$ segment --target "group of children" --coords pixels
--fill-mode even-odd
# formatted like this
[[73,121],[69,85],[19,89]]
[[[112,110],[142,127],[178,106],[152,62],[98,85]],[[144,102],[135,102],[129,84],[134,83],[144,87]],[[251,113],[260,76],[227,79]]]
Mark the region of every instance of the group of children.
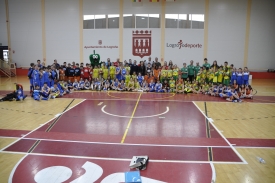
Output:
[[29,71],[28,75],[30,79],[32,95],[35,100],[46,100],[67,94],[74,90],[88,90],[107,91],[111,90],[122,91],[131,91],[146,92],[185,93],[208,94],[212,96],[219,96],[225,98],[229,101],[241,101],[241,98],[253,98],[253,91],[248,82],[249,78],[249,72],[247,68],[237,70],[233,65],[228,66],[226,61],[224,66],[208,65],[199,66],[197,62],[197,66],[183,64],[183,66],[180,70],[176,65],[165,64],[161,67],[157,67],[153,68],[144,76],[140,73],[133,72],[131,76],[130,68],[127,63],[125,68],[121,63],[120,66],[116,66],[112,63],[108,68],[103,63],[100,67],[95,66],[94,68],[88,64],[84,67],[77,64],[72,66],[71,65],[58,67],[58,73],[55,65],[49,66],[44,68],[38,65],[31,64],[31,68]]

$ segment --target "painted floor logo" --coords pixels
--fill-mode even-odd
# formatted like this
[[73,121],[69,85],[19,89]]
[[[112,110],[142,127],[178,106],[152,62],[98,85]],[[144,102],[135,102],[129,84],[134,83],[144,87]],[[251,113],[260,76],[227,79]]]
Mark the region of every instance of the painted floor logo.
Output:
[[174,44],[166,43],[166,47],[177,48],[181,49],[182,48],[191,48],[189,49],[194,48],[202,48],[202,44],[191,44],[185,43],[185,45],[181,39],[177,44]]

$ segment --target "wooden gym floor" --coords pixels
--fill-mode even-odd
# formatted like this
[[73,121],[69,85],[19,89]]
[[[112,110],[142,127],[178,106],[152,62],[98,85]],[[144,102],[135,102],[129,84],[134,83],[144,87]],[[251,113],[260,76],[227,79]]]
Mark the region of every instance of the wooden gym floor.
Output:
[[[242,103],[233,103],[214,97],[191,94],[186,95],[174,94],[99,92],[75,92],[64,97],[52,100],[38,102],[29,97],[23,102],[0,102],[0,182],[80,182],[78,183],[90,181],[106,183],[124,182],[123,172],[129,171],[128,165],[132,156],[139,155],[149,155],[150,161],[147,170],[141,172],[143,182],[153,183],[170,182],[210,182],[214,180],[219,183],[248,183],[275,182],[275,80],[253,80],[252,85],[257,93],[253,100],[246,100]],[[0,96],[13,90],[15,82],[23,85],[26,91],[29,87],[27,77],[17,77],[12,79],[0,78]],[[257,155],[265,160],[267,164],[262,164],[257,161]]]

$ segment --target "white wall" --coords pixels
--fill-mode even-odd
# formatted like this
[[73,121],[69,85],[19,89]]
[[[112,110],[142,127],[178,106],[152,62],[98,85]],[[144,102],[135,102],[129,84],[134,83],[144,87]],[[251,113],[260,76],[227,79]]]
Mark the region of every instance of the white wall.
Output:
[[[103,29],[99,30],[99,29],[94,30],[86,29],[87,30],[83,30],[83,50],[84,54],[83,55],[84,61],[82,62],[86,63],[90,63],[89,58],[90,55],[93,54],[93,50],[95,50],[95,53],[99,54],[101,58],[101,61],[107,61],[107,58],[110,58],[112,62],[117,61],[114,59],[119,58],[119,47],[118,49],[119,43],[119,30],[117,29],[111,30],[107,29]],[[102,44],[99,44],[99,40],[102,41]],[[98,47],[100,48],[95,48]]]
[[[85,49],[84,46],[89,46],[98,45],[98,41],[102,40],[102,45],[111,46],[119,46],[119,29],[113,29],[85,30],[79,29],[79,6],[79,0],[45,0],[45,13],[46,53],[47,63],[52,63],[54,59],[58,59],[60,63],[65,61],[70,62],[74,61],[79,62],[80,54],[80,48],[83,47],[84,63],[89,62],[88,57],[92,49]],[[220,64],[226,61],[233,64],[237,67],[242,67],[244,60],[244,53],[246,30],[247,0],[210,0],[209,13],[208,48],[207,53],[211,64],[214,59]],[[9,0],[9,5],[11,36],[11,49],[15,51],[13,55],[13,61],[20,66],[27,66],[30,62],[34,62],[38,59],[42,59],[42,29],[41,0]],[[275,0],[252,0],[248,58],[248,67],[251,69],[259,69],[274,68],[274,48],[275,38],[274,34],[275,30]],[[202,64],[204,43],[204,30],[168,29],[165,30],[165,45],[160,45],[161,29],[147,29],[153,31],[152,38],[152,57],[160,57],[161,46],[165,46],[165,60],[172,60],[180,65],[182,61],[189,62],[192,58],[195,62],[200,61]],[[83,0],[83,15],[92,14],[119,14],[120,8],[120,0]],[[165,10],[167,14],[185,13],[198,14],[204,13],[205,9],[205,0],[178,0],[171,3],[167,2]],[[123,9],[123,14],[161,14],[162,8],[160,3],[151,3],[145,0],[141,3],[134,3],[129,0],[124,0]],[[132,29],[123,29],[123,59],[127,59],[131,58],[139,61],[141,58],[132,56]],[[7,33],[5,19],[5,7],[4,0],[0,0],[0,42],[7,46]],[[191,44],[196,43],[202,43],[202,49],[174,49],[166,47],[166,43],[177,43],[180,39]],[[109,57],[114,60],[119,56],[119,48],[113,49],[96,49],[102,56],[102,61]],[[79,34],[83,30],[83,45],[80,45],[80,39]]]
[[176,2],[166,2],[166,13],[169,14],[178,14],[176,13],[183,14],[204,14],[205,8],[205,0],[176,0]]
[[275,0],[253,0],[252,3],[251,17],[250,26],[249,45],[248,60],[248,68],[254,68],[261,69],[265,70],[270,68],[275,69],[275,56],[274,52],[275,36],[274,37],[275,31]]
[[119,14],[119,0],[83,0],[83,14],[86,15],[104,14]]
[[40,1],[34,0],[9,0],[9,8],[10,24],[11,46],[11,50],[14,50],[16,52],[12,56],[13,62],[17,63],[17,67],[24,66],[28,66],[32,62],[36,62],[37,59],[42,59],[42,35],[41,12],[41,5]]
[[0,43],[2,43],[2,46],[8,46],[7,32],[6,21],[6,15],[5,4],[5,0],[0,0]]
[[218,64],[223,64],[224,61],[228,61],[231,65],[233,63],[236,67],[243,67],[244,57],[245,38],[246,28],[246,18],[247,0],[210,0],[209,15],[208,43],[208,61],[212,64],[213,60],[217,60]]
[[54,59],[57,59],[59,63],[76,61],[74,62],[78,63],[80,58],[79,32],[79,25],[79,2],[75,0],[45,0],[45,18],[46,40],[46,46],[47,64],[52,64]]
[[[166,29],[165,32],[165,61],[167,61],[172,60],[174,64],[176,64],[180,67],[182,67],[183,62],[186,62],[188,66],[190,60],[194,60],[194,62],[198,62],[202,63],[204,45],[203,40],[204,42],[203,36],[204,38],[204,30],[198,30],[200,29],[195,30],[187,29]],[[180,47],[172,47],[171,48],[172,44],[177,44],[181,39],[184,46],[185,44],[189,44],[202,45],[199,47]]]

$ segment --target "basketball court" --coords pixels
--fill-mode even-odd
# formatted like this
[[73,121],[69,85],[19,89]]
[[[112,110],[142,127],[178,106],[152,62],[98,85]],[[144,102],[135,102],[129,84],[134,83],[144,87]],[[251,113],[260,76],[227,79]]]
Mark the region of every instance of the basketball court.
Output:
[[[263,182],[270,182],[274,181],[275,133],[275,122],[275,96],[255,96],[253,100],[246,100],[242,103],[231,103],[217,97],[192,94],[185,95],[174,94],[139,93],[119,92],[75,92],[62,98],[38,102],[28,97],[24,102],[0,102],[1,120],[0,137],[1,176],[1,182],[90,182],[115,183],[124,182],[124,172],[129,171],[129,164],[132,156],[148,155],[150,159],[147,169],[141,172],[143,182],[153,183],[170,182],[240,182],[266,180]],[[267,163],[262,165],[256,160],[257,155],[264,158]],[[2,90],[1,95],[6,94],[8,90]]]

